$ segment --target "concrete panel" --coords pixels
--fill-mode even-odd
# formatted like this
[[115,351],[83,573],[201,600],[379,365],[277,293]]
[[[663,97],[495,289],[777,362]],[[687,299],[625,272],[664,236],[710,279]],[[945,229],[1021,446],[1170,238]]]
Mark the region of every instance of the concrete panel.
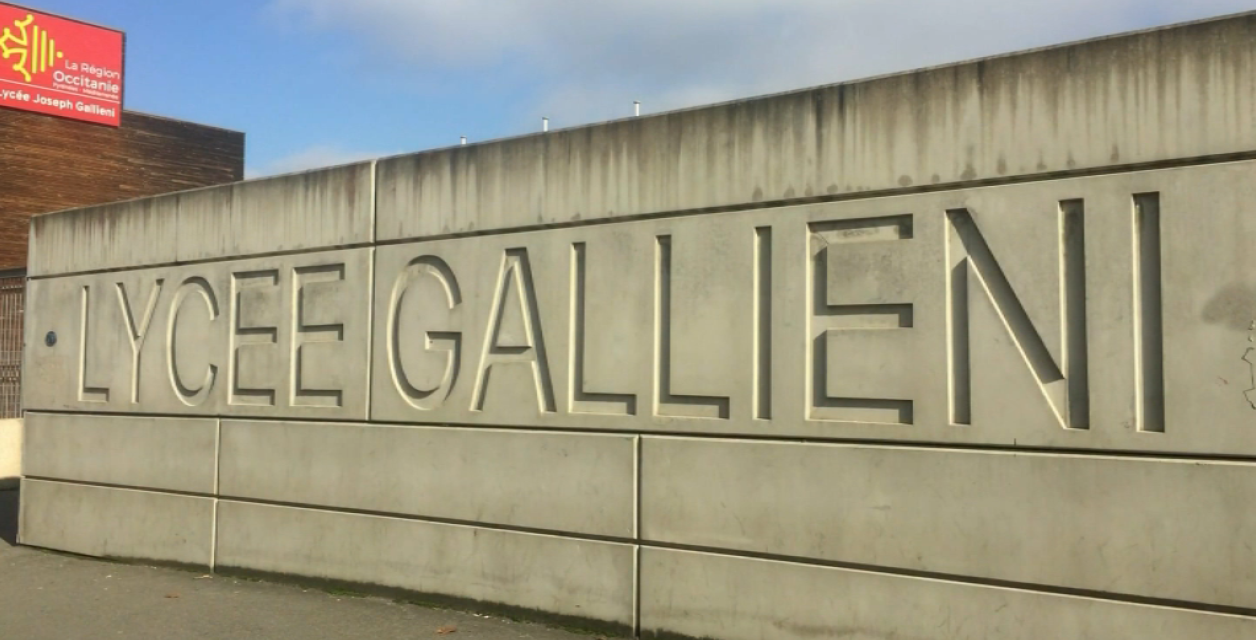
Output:
[[78,481],[153,489],[211,494],[215,492],[217,431],[217,419],[198,419],[27,413],[25,475],[48,479]]
[[22,457],[23,423],[22,419],[10,419],[8,420],[0,420],[0,490],[16,488],[19,484],[22,473]]
[[368,584],[565,615],[628,626],[632,624],[634,584],[633,546],[389,518],[222,501],[219,505],[217,566]]
[[[246,255],[240,248],[265,242],[281,242],[289,240],[278,234],[264,234],[259,237],[230,237],[231,232],[237,229],[235,202],[237,183],[179,193],[178,224],[178,237],[174,250],[178,261],[201,260]],[[278,210],[269,212],[263,219],[274,222],[276,218],[290,217],[307,213],[301,210],[289,211]],[[250,253],[270,252],[272,250],[262,249]],[[275,179],[266,179],[261,182],[271,182]]]
[[213,499],[150,492],[41,481],[23,480],[19,537],[22,544],[90,556],[168,562],[209,567],[212,556],[214,517]]
[[374,165],[369,162],[182,192],[153,198],[79,209],[32,218],[28,274],[34,277],[99,270],[172,264],[178,262],[244,257],[255,254],[329,249],[370,243],[374,236]]
[[1256,534],[1256,515],[1236,506],[1256,495],[1256,466],[1247,463],[836,445],[646,438],[642,444],[642,540],[1000,580],[1256,609],[1256,555],[1248,543]]
[[816,638],[917,638],[934,640],[1056,638],[1074,640],[1101,640],[1154,638],[1158,640],[1239,640],[1256,635],[1256,619],[1188,610],[841,569],[643,547],[641,551],[641,625],[643,638],[655,638],[662,632],[724,640],[800,640]]
[[191,192],[180,197],[178,259],[184,261],[243,256],[271,252],[325,249],[367,243],[374,239],[374,166],[368,162],[238,183],[221,189]]
[[28,275],[35,277],[53,274],[114,268],[147,266],[174,262],[176,258],[179,195],[169,195],[84,208],[32,218],[27,269]]
[[225,497],[322,506],[627,538],[633,536],[635,495],[635,436],[545,433],[478,429],[405,427],[319,423],[223,421],[220,466],[220,493]]
[[[370,334],[371,248],[36,280],[29,285],[24,408],[38,410],[357,419],[365,418]],[[55,345],[47,345],[48,332],[55,332]]]
[[1226,454],[1256,454],[1256,430],[1246,428],[1256,399],[1246,355],[1256,313],[1256,254],[1245,250],[1256,226],[1248,205],[1256,162],[1233,163],[781,208],[384,246],[377,249],[372,419],[393,421],[683,433],[712,433]]
[[595,219],[1077,171],[1208,155],[1243,153],[1256,150],[1256,125],[1249,116],[1256,107],[1256,16],[1246,15],[706,107],[388,159],[379,162],[379,239],[412,238],[574,222]]

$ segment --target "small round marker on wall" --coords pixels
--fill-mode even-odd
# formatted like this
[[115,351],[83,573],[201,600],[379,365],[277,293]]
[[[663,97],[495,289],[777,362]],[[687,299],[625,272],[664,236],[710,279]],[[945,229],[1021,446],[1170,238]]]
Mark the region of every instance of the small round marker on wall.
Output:
[[54,347],[57,341],[57,336],[55,331],[48,331],[45,336],[44,341],[47,347]]

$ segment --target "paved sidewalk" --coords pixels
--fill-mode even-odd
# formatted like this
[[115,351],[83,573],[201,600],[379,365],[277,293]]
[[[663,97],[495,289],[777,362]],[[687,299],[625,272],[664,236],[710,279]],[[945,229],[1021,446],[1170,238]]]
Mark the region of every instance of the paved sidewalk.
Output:
[[62,640],[124,638],[129,640],[230,639],[287,639],[298,640],[342,639],[445,638],[452,640],[593,640],[598,635],[582,635],[500,618],[400,604],[383,599],[350,596],[289,585],[250,581],[178,570],[111,563],[14,546],[18,491],[0,491],[0,637],[4,640]]

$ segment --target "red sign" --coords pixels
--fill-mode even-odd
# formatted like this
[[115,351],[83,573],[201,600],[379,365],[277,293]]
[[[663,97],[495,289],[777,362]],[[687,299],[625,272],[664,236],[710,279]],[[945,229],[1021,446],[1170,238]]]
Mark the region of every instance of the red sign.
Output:
[[114,126],[119,126],[122,110],[124,33],[42,13],[16,6],[0,3],[0,107],[8,107]]

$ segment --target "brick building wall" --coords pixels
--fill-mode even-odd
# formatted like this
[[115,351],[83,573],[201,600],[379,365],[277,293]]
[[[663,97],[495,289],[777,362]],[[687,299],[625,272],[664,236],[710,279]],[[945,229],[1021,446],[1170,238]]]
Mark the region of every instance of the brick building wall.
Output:
[[134,112],[123,112],[121,127],[114,128],[16,110],[0,109],[0,269],[26,266],[29,219],[32,215],[92,204],[104,203],[235,181],[243,179],[244,133]]

